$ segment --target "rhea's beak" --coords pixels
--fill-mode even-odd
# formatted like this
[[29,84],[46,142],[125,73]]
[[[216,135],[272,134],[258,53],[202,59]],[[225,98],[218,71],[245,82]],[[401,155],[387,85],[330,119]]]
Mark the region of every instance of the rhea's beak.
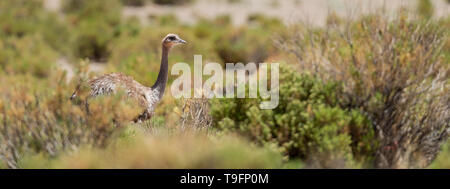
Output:
[[184,44],[188,43],[184,40],[182,39],[181,39],[179,39],[178,42]]

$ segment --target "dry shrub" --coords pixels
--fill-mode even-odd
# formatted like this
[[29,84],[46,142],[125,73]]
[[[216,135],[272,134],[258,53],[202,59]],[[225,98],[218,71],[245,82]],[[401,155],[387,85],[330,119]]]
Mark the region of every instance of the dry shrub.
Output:
[[202,130],[206,130],[210,128],[212,124],[212,118],[209,113],[209,103],[208,99],[204,98],[198,98],[182,99],[182,104],[180,120],[180,124],[181,128],[186,129]]
[[73,85],[67,85],[63,74],[59,73],[52,76],[51,81],[41,80],[34,80],[28,76],[6,77],[1,79],[1,83],[19,83],[15,86],[0,86],[0,162],[10,168],[16,168],[24,155],[29,154],[40,153],[47,157],[53,157],[63,150],[76,150],[80,145],[97,146],[105,146],[113,132],[128,123],[132,116],[136,116],[138,113],[133,106],[117,97],[107,97],[94,100],[90,103],[90,114],[85,113],[84,106],[80,106],[72,103],[69,98],[73,89]]
[[450,111],[449,70],[444,58],[442,48],[448,36],[448,30],[440,26],[437,22],[412,19],[407,13],[403,12],[391,20],[381,15],[370,15],[354,21],[348,20],[341,25],[333,24],[329,25],[324,29],[315,29],[299,26],[293,26],[290,32],[279,36],[276,41],[278,46],[288,52],[294,54],[300,64],[301,69],[311,72],[327,80],[341,81],[344,90],[339,96],[341,106],[348,109],[357,108],[365,112],[372,121],[380,145],[376,153],[375,166],[381,168],[400,168],[423,167],[429,164],[435,157],[439,151],[441,144],[447,140],[450,129]]

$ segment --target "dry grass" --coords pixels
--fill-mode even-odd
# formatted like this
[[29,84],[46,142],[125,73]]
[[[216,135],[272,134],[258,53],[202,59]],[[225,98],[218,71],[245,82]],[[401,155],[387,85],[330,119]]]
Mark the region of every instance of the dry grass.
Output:
[[202,168],[270,168],[281,167],[282,163],[281,155],[275,150],[268,148],[262,148],[253,146],[246,142],[234,137],[209,137],[202,134],[181,132],[173,133],[169,136],[156,136],[144,134],[138,130],[129,128],[135,131],[128,131],[128,133],[135,133],[126,138],[122,138],[103,149],[93,148],[88,147],[72,153],[61,156],[56,159],[50,160],[41,156],[30,156],[20,163],[22,167],[33,168],[73,168],[77,169],[96,168],[170,168],[181,168],[185,169]]

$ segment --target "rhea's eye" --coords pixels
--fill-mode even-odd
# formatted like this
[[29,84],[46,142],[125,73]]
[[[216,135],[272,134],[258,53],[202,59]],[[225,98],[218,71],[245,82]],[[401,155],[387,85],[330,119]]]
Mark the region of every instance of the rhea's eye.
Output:
[[172,41],[176,39],[174,36],[170,36],[170,37],[167,38]]

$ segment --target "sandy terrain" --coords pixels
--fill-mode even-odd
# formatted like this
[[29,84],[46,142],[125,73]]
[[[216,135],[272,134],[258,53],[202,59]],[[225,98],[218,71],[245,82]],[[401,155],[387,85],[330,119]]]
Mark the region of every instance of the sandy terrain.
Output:
[[[220,15],[230,15],[234,24],[237,25],[245,24],[249,14],[259,13],[278,18],[289,24],[300,20],[309,22],[317,26],[322,26],[325,22],[326,17],[331,10],[342,16],[348,16],[349,11],[353,15],[363,13],[369,13],[385,6],[387,12],[393,13],[401,7],[414,8],[417,2],[416,0],[241,0],[236,3],[229,3],[229,0],[195,0],[195,2],[184,6],[161,6],[150,3],[143,7],[125,7],[123,11],[123,16],[137,16],[143,23],[147,23],[149,15],[155,15],[174,14],[182,23],[189,24],[193,24],[200,18],[213,18]],[[432,0],[435,10],[435,17],[439,18],[450,14],[450,5],[443,0]],[[45,0],[45,5],[49,10],[58,11],[61,4],[61,0]]]
[[[150,3],[143,7],[125,7],[123,11],[123,16],[137,16],[143,23],[147,23],[149,15],[157,15],[174,14],[182,23],[189,24],[193,24],[200,18],[213,18],[220,15],[230,15],[234,24],[237,25],[245,24],[249,14],[259,13],[278,18],[289,24],[300,20],[307,21],[314,25],[319,26],[323,26],[327,15],[331,10],[342,16],[347,16],[349,12],[355,15],[362,13],[368,13],[376,10],[382,7],[386,8],[387,12],[393,13],[401,7],[414,8],[418,0],[241,0],[236,3],[229,3],[229,0],[195,0],[194,3],[182,6],[161,6]],[[450,5],[443,0],[432,0],[435,10],[435,17],[442,17],[450,14]],[[45,5],[49,10],[58,11],[61,4],[61,0],[45,0]]]
[[[278,0],[242,0],[238,3],[230,3],[226,0],[196,0],[195,3],[184,6],[161,6],[150,4],[144,7],[126,7],[123,12],[124,16],[136,16],[145,22],[149,15],[175,14],[182,23],[192,24],[199,18],[213,18],[219,15],[230,15],[234,24],[237,25],[245,24],[248,15],[258,13],[278,18],[282,20],[287,24],[301,20],[306,21],[317,26],[321,26],[325,24],[326,17],[331,10],[342,16],[347,16],[349,12],[353,15],[368,13],[372,12],[380,8],[385,7],[388,13],[393,13],[401,7],[415,8],[417,0]],[[432,0],[435,8],[435,17],[441,17],[450,14],[450,5],[443,0]]]

